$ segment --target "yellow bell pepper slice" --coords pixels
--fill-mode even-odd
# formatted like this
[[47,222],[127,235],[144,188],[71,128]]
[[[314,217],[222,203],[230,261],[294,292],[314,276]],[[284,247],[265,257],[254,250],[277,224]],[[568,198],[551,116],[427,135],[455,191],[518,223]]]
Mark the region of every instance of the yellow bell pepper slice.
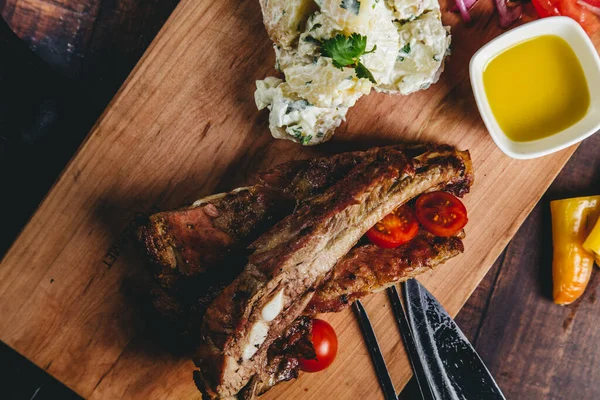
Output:
[[589,234],[583,244],[584,249],[594,255],[597,265],[600,266],[600,218],[596,222],[594,227]]
[[600,196],[583,197],[553,201],[551,203],[553,245],[554,249],[552,270],[553,276],[553,295],[555,303],[563,305],[570,304],[582,295],[589,281],[594,263],[594,256],[583,248],[583,244],[600,212]]

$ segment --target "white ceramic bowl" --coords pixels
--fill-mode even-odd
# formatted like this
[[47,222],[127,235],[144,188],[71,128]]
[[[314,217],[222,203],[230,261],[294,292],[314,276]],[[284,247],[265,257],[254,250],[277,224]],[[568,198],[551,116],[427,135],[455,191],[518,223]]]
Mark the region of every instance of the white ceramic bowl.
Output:
[[[492,138],[498,147],[507,155],[516,159],[528,159],[543,156],[565,148],[578,142],[588,137],[600,129],[600,58],[587,34],[575,21],[567,17],[550,17],[531,22],[511,30],[503,34],[491,41],[474,54],[470,62],[470,76],[472,87],[478,108],[484,122]],[[507,137],[498,124],[492,112],[484,89],[483,78],[483,72],[486,65],[492,58],[504,50],[522,41],[544,35],[556,35],[565,40],[571,47],[581,63],[588,86],[590,97],[590,106],[584,117],[578,122],[566,129],[550,136],[538,140],[526,142],[516,142]]]

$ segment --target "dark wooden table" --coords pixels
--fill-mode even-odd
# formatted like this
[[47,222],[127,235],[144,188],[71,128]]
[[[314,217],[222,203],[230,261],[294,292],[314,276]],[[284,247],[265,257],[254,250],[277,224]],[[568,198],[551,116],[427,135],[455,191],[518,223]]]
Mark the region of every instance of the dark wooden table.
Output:
[[[0,233],[0,257],[4,254],[98,117],[177,4],[178,0],[0,0],[0,12],[7,23],[0,20],[0,188],[0,206],[6,213]],[[595,296],[600,277],[595,272],[583,299],[568,307],[555,306],[551,300],[551,239],[549,203],[552,199],[600,193],[600,135],[595,135],[583,143],[531,214],[457,317],[457,321],[479,352],[509,399],[600,399],[600,331],[597,327],[600,306]],[[76,395],[9,348],[0,342],[0,398],[17,399],[75,399]],[[418,398],[412,382],[403,393],[402,399]]]

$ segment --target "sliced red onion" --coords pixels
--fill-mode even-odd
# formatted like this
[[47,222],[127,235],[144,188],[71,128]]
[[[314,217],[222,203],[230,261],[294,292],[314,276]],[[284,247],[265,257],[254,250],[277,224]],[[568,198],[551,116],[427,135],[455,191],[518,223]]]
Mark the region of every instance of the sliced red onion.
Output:
[[494,0],[499,15],[500,25],[501,28],[506,28],[521,17],[522,13],[522,6],[519,2],[518,6],[510,7],[507,5],[507,0]]
[[456,2],[456,6],[458,9],[464,22],[468,23],[471,20],[470,15],[467,9],[468,8],[465,1],[469,1],[467,0],[455,0]]
[[577,3],[588,9],[593,13],[600,17],[600,8],[587,3],[581,0],[578,0]]
[[[464,0],[465,7],[469,10],[477,3],[477,0]],[[451,9],[452,12],[456,12],[460,10],[459,9],[457,5],[455,4]]]

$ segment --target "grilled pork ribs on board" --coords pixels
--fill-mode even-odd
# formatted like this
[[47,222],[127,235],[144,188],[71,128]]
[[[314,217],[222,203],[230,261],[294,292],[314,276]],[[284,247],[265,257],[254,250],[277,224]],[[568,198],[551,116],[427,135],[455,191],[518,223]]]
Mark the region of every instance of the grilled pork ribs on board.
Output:
[[201,199],[188,208],[154,214],[137,232],[150,264],[157,287],[153,290],[155,308],[189,334],[200,338],[195,361],[200,370],[196,371],[195,380],[205,398],[249,398],[261,394],[279,382],[298,376],[298,358],[309,358],[314,353],[308,339],[311,329],[310,316],[319,313],[340,311],[357,299],[433,268],[463,251],[462,232],[452,237],[436,237],[422,230],[412,241],[394,249],[383,249],[359,240],[375,223],[399,206],[426,192],[445,190],[462,197],[468,192],[474,178],[469,153],[446,145],[397,145],[306,160],[288,162],[262,174],[257,184]]

